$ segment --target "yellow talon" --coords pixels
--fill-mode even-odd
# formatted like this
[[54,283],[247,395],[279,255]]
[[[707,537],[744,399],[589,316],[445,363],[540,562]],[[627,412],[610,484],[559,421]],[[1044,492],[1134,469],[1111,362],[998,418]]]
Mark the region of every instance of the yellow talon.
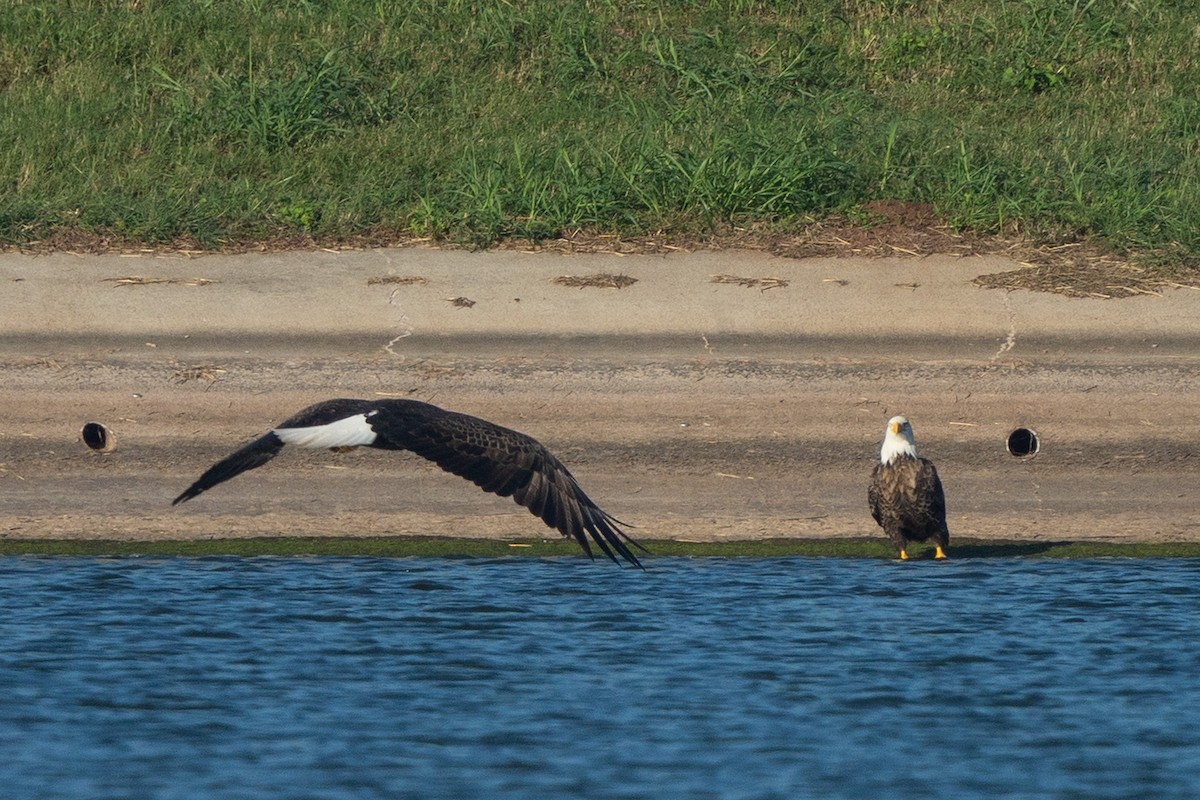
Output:
[[944,551],[941,546],[936,546],[935,559],[945,559],[948,557]]

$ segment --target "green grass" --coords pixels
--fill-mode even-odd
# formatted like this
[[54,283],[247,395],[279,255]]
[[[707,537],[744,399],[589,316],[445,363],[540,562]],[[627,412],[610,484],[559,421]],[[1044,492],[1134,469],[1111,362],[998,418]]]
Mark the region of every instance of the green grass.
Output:
[[576,228],[630,235],[657,233],[702,237],[744,225],[782,233],[834,213],[851,213],[873,198],[929,202],[964,229],[1060,239],[1086,238],[1175,265],[1195,266],[1200,248],[1200,63],[1195,42],[1200,5],[1182,0],[963,0],[951,4],[904,0],[813,0],[809,2],[673,2],[536,0],[508,3],[353,0],[56,0],[12,0],[0,12],[0,241],[18,245],[82,233],[153,244],[185,239],[209,246],[297,234],[323,239],[425,236],[484,247],[503,237],[545,238]]
[[[574,542],[550,540],[503,541],[468,539],[403,537],[266,537],[226,539],[150,541],[0,539],[0,556],[15,555],[115,557],[134,556],[171,557],[340,556],[417,557],[518,557],[583,556]],[[767,539],[720,542],[647,541],[646,545],[653,553],[645,558],[648,565],[657,557],[769,558],[794,556],[895,559],[895,550],[887,543],[879,540],[837,539],[815,540]],[[964,540],[951,546],[951,559],[1032,557],[1071,558],[1123,557],[1132,558],[1200,558],[1200,543],[999,542],[982,540]],[[932,550],[917,548],[911,551],[915,559],[932,558]]]

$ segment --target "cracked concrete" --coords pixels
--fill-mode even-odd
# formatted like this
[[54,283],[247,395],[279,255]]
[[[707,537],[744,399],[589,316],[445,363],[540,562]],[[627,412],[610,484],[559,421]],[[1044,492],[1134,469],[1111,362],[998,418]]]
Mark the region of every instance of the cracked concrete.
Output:
[[1011,304],[1009,293],[1006,292],[1002,294],[1003,303],[1008,315],[1009,325],[1007,335],[997,351],[992,357],[993,361],[997,360],[1016,346],[1017,340],[1017,328],[1016,313]]
[[[591,495],[649,539],[877,535],[865,507],[865,484],[887,417],[902,410],[914,420],[919,445],[942,469],[954,536],[1041,539],[1200,539],[1200,512],[1192,498],[1200,424],[1200,291],[1182,290],[1112,301],[979,289],[973,277],[1017,266],[1000,258],[850,259],[789,260],[736,251],[650,256],[477,253],[417,249],[185,257],[0,256],[0,535],[145,538],[304,534],[553,535],[509,501],[490,497],[414,458],[382,453],[291,453],[178,509],[169,500],[213,461],[310,402],[333,396],[406,396],[477,414],[535,435],[566,460]],[[79,428],[92,419],[117,431],[121,447],[110,455],[91,454],[78,440]],[[1038,430],[1043,451],[1028,461],[1006,455],[1003,439],[1017,424]],[[625,274],[638,280],[623,289],[569,288],[551,282],[556,276]],[[711,281],[713,275],[782,279],[767,291]],[[423,278],[409,285],[369,282],[386,276]],[[472,307],[454,307],[448,297],[471,297]]]

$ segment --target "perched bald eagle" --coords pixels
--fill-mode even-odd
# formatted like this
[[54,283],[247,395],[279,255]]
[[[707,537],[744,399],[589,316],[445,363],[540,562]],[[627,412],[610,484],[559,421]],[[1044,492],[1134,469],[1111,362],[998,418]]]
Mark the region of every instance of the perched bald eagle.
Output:
[[872,516],[898,548],[900,559],[908,559],[907,542],[934,540],[937,559],[945,558],[949,535],[946,521],[944,492],[937,470],[931,461],[918,455],[910,422],[905,416],[895,416],[888,423],[881,450],[880,461],[873,470],[868,495]]
[[637,567],[642,566],[627,544],[649,552],[620,529],[621,522],[602,510],[586,495],[568,469],[538,441],[526,435],[473,416],[448,411],[427,403],[404,399],[361,400],[335,399],[311,405],[211,467],[173,501],[173,505],[189,500],[224,481],[269,462],[288,444],[307,448],[341,450],[360,446],[413,452],[489,492],[512,498],[566,537],[575,539],[589,556],[593,556],[588,537],[616,564],[618,555]]

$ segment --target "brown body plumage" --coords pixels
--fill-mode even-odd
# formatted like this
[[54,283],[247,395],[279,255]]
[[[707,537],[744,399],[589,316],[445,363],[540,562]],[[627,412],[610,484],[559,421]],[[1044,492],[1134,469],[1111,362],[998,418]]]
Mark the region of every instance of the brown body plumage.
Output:
[[872,515],[898,549],[900,558],[908,559],[907,542],[932,540],[936,545],[936,558],[944,558],[949,538],[943,489],[937,470],[931,461],[918,455],[914,444],[911,424],[905,417],[894,417],[888,424],[879,464],[873,470],[868,491],[868,499]]
[[262,466],[275,457],[287,443],[310,448],[344,449],[362,446],[391,450],[409,450],[437,464],[444,470],[464,478],[488,492],[509,497],[567,537],[575,539],[590,556],[593,542],[614,562],[618,555],[635,566],[642,566],[628,545],[645,549],[623,532],[619,521],[598,507],[583,491],[568,469],[538,441],[524,434],[469,415],[448,411],[427,403],[403,399],[364,400],[338,399],[313,404],[211,467],[172,503],[178,504],[248,470]]

